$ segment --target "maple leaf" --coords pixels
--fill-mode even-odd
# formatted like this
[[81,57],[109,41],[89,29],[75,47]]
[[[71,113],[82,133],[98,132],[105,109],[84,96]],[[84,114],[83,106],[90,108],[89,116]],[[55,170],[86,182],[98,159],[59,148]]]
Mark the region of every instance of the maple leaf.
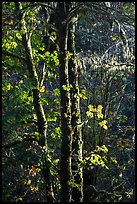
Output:
[[33,176],[36,175],[37,171],[38,173],[40,169],[34,166],[32,166],[32,169],[31,167],[30,172]]

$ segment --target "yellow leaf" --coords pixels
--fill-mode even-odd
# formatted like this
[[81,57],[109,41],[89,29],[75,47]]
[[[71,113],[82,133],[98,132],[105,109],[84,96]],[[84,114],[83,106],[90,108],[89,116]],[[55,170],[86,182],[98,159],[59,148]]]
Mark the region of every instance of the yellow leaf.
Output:
[[56,165],[59,163],[59,159],[56,159],[52,162]]
[[103,109],[102,105],[98,105],[97,110],[100,111]]
[[39,89],[40,92],[45,92],[45,86],[40,86]]
[[12,87],[13,89],[13,86],[9,83],[6,88],[7,90],[11,90]]
[[38,191],[38,187],[36,186],[30,186],[31,191],[34,192]]
[[48,146],[46,145],[42,147],[44,148],[43,149],[47,152],[48,148]]
[[113,41],[117,40],[117,37],[115,36],[111,36],[111,37]]
[[96,107],[95,109],[94,107],[92,110],[93,113],[96,113],[97,111]]
[[30,172],[33,176],[37,174],[36,173],[40,171],[40,169],[35,167],[36,166],[32,166],[32,169],[31,167]]
[[107,124],[106,126],[107,121],[105,120],[101,121],[103,122],[99,122],[99,125],[106,130],[108,129]]
[[123,76],[125,74],[122,72],[120,72],[120,76]]
[[106,130],[109,128],[105,125],[103,125],[103,128]]
[[20,197],[16,199],[16,202],[22,201],[24,200]]
[[69,87],[72,88],[73,88],[72,84],[71,83]]
[[93,113],[92,113],[89,111],[86,112],[88,118],[93,118]]
[[99,124],[101,127],[105,125],[107,122],[106,120],[101,121],[103,122],[99,122]]
[[98,119],[101,118],[103,119],[103,114],[99,112],[97,114]]
[[74,53],[70,53],[68,50],[67,53],[67,58],[70,59],[73,54]]

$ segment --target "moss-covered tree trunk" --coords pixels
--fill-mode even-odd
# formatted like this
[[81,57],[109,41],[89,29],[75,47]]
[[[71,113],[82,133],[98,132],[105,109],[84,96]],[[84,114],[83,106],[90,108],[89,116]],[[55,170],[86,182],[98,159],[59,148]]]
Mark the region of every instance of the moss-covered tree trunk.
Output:
[[29,73],[30,79],[32,82],[34,87],[32,91],[33,91],[33,101],[37,118],[37,122],[38,130],[39,133],[41,138],[40,139],[40,145],[43,146],[47,144],[47,138],[46,134],[47,128],[47,123],[43,107],[40,100],[39,86],[38,78],[37,74],[36,69],[33,62],[32,51],[30,40],[31,39],[26,39],[26,36],[23,36],[23,40],[26,53],[26,62]]
[[[23,29],[22,40],[23,45],[25,49],[26,57],[26,63],[29,74],[30,81],[32,82],[33,87],[34,87],[32,91],[33,93],[33,101],[37,118],[37,124],[38,130],[40,137],[39,141],[38,141],[41,146],[43,146],[47,145],[47,138],[46,134],[47,128],[47,123],[43,107],[40,100],[39,85],[38,76],[36,70],[36,68],[33,61],[32,49],[31,44],[31,33],[27,31],[26,23],[25,21],[24,14],[21,13],[22,6],[21,2],[16,2],[16,8],[20,22],[20,30]],[[43,162],[45,166],[42,168],[43,176],[45,180],[46,185],[45,196],[45,201],[50,202],[54,201],[53,200],[53,194],[50,176],[50,167],[47,161],[45,156],[44,160]],[[47,175],[49,176],[44,176]]]
[[68,36],[68,50],[70,53],[71,57],[69,60],[69,82],[72,86],[73,87],[70,92],[71,94],[71,116],[72,114],[71,123],[73,131],[72,150],[72,167],[73,181],[74,183],[72,191],[72,198],[74,201],[75,202],[82,202],[83,200],[83,182],[82,167],[80,167],[80,165],[82,158],[82,136],[81,119],[80,106],[79,87],[79,78],[76,61],[75,44],[75,26],[73,20],[72,18],[72,21],[70,25]]
[[61,163],[60,167],[61,167],[60,173],[61,193],[61,202],[70,202],[71,200],[71,187],[69,181],[70,183],[71,177],[71,163],[72,143],[72,139],[71,118],[71,105],[69,87],[68,69],[67,48],[68,32],[68,28],[66,22],[66,2],[58,2],[57,10],[59,14],[56,22],[57,32],[57,39],[59,46],[59,61],[60,65],[59,70],[60,90],[61,96],[61,137],[62,141],[61,146]]

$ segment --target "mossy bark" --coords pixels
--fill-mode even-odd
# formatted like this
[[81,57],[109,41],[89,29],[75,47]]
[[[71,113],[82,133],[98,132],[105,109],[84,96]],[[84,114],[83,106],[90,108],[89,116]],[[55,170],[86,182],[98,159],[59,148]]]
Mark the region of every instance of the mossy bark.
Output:
[[[32,49],[31,44],[31,34],[27,32],[26,24],[25,19],[21,12],[19,11],[22,9],[22,5],[21,2],[16,2],[15,5],[16,5],[16,9],[19,15],[20,25],[20,29],[22,28],[24,32],[23,31],[22,38],[22,42],[25,50],[26,56],[26,63],[29,74],[30,81],[32,82],[33,90],[32,88],[33,96],[33,101],[37,118],[37,124],[38,130],[40,137],[38,143],[39,141],[39,145],[43,146],[47,145],[47,137],[46,133],[47,129],[47,123],[43,107],[40,100],[39,85],[38,76],[36,70],[36,68],[33,61]],[[48,163],[44,161],[47,159],[44,156],[44,160],[42,160],[42,161],[45,166],[42,167],[41,171],[45,180],[46,187],[45,192],[45,197],[46,202],[52,202],[54,199],[53,194],[51,181],[50,176],[50,167]],[[45,178],[45,174],[49,176],[47,176]],[[46,173],[49,172],[49,174]]]
[[[38,76],[36,70],[36,68],[33,62],[32,48],[31,45],[31,34],[27,32],[26,23],[23,15],[19,12],[20,25],[20,30],[21,28],[23,29],[22,40],[23,45],[25,49],[26,57],[26,63],[29,74],[30,81],[32,82],[32,86],[35,87],[32,89],[33,95],[33,101],[37,118],[38,131],[40,135],[44,137],[46,141],[46,136],[47,124],[45,115],[43,107],[41,103],[40,98],[39,89],[38,91],[39,85]],[[16,2],[16,7],[17,11],[19,11],[23,8],[22,7],[21,2]],[[45,142],[43,142],[43,147],[45,144]]]
[[56,22],[57,32],[57,39],[59,47],[59,65],[60,63],[59,70],[60,89],[61,97],[61,140],[62,138],[61,147],[61,161],[60,168],[61,166],[60,173],[61,193],[61,202],[70,202],[71,200],[71,187],[69,183],[71,179],[71,163],[72,143],[72,139],[71,118],[71,106],[70,93],[69,91],[64,89],[63,85],[68,88],[69,86],[68,69],[67,48],[68,32],[68,28],[66,22],[66,8],[65,6],[66,2],[58,2],[57,10],[59,14],[58,18]]
[[74,201],[75,202],[82,202],[83,200],[83,182],[82,167],[80,167],[80,164],[82,160],[82,136],[81,119],[80,106],[79,87],[79,78],[77,66],[75,56],[76,56],[75,49],[75,26],[72,18],[72,26],[70,23],[70,26],[68,36],[68,51],[72,54],[70,59],[69,60],[69,82],[72,86],[73,87],[70,92],[71,96],[71,116],[72,114],[71,123],[73,131],[72,150],[73,154],[72,155],[72,168],[73,180],[76,185],[77,183],[76,187],[73,187],[72,192],[72,198]]

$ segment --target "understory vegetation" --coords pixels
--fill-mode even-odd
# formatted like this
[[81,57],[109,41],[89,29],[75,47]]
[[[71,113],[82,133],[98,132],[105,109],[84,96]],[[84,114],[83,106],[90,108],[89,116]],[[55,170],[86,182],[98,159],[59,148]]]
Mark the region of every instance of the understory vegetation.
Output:
[[2,2],[2,9],[2,202],[135,202],[135,2]]

